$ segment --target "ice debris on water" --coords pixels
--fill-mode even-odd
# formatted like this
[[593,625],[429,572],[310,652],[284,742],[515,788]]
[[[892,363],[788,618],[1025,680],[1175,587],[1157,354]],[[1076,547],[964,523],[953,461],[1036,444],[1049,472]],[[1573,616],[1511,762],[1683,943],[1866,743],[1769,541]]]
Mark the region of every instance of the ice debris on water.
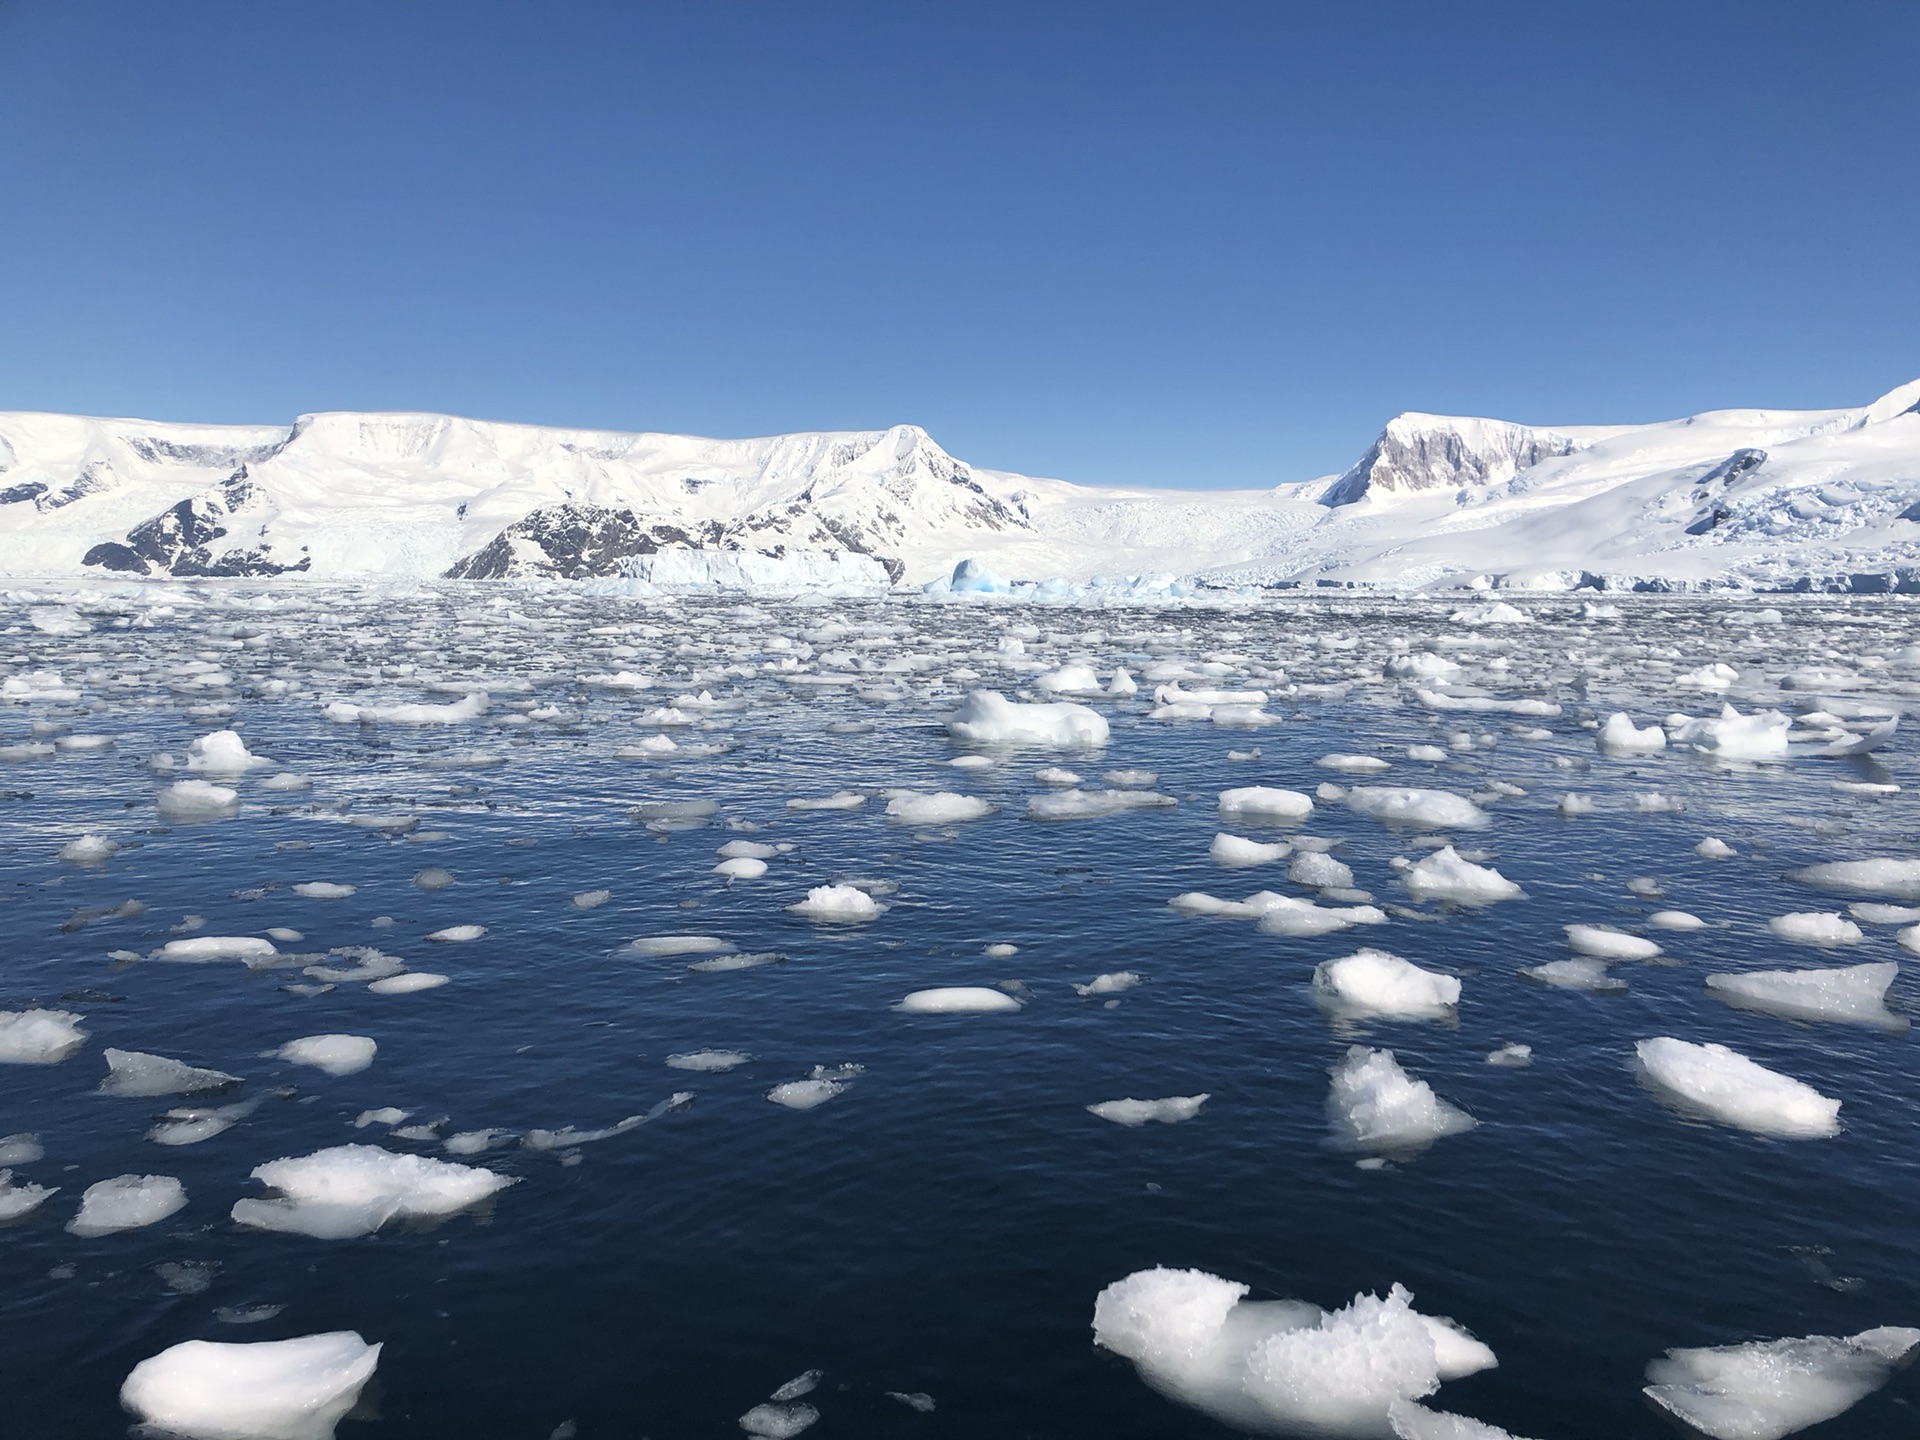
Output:
[[1211,1095],[1205,1093],[1188,1096],[1174,1096],[1155,1100],[1125,1099],[1107,1101],[1087,1106],[1087,1110],[1097,1117],[1128,1127],[1139,1127],[1151,1122],[1167,1124],[1179,1123],[1194,1118]]
[[1401,872],[1401,880],[1415,901],[1438,900],[1460,905],[1480,907],[1503,901],[1527,898],[1521,887],[1503,876],[1497,869],[1476,864],[1464,858],[1449,844],[1436,850]]
[[732,952],[736,948],[731,942],[719,937],[694,935],[668,935],[636,938],[629,943],[629,949],[643,956],[662,957],[690,954],[711,954]]
[[1611,926],[1589,923],[1574,923],[1563,926],[1569,945],[1577,954],[1611,961],[1622,960],[1650,960],[1662,954],[1661,947],[1650,939],[1618,930]]
[[1598,993],[1624,993],[1629,987],[1626,981],[1610,975],[1607,960],[1598,957],[1582,956],[1577,958],[1556,960],[1529,967],[1522,967],[1519,973],[1526,977],[1556,988],[1588,991]]
[[463,943],[479,939],[487,934],[487,926],[476,924],[464,924],[443,928],[432,932],[424,937],[428,942],[440,944]]
[[1795,943],[1828,948],[1855,944],[1862,940],[1863,934],[1858,925],[1834,912],[1796,912],[1769,918],[1768,928],[1776,937]]
[[277,1057],[295,1064],[312,1067],[332,1076],[345,1076],[365,1070],[373,1063],[377,1050],[377,1043],[371,1037],[333,1033],[303,1037],[286,1043],[274,1052]]
[[1215,863],[1227,868],[1244,868],[1277,862],[1288,857],[1293,847],[1287,842],[1260,842],[1224,832],[1216,833],[1209,849],[1209,856]]
[[1908,1018],[1890,1012],[1885,1003],[1886,992],[1899,974],[1899,963],[1890,961],[1835,968],[1763,971],[1706,976],[1705,984],[1709,994],[1734,1006],[1793,1019],[1859,1024],[1901,1032],[1909,1028]]
[[805,900],[785,906],[788,912],[817,922],[847,924],[864,923],[875,919],[889,907],[877,901],[863,889],[847,884],[832,884],[809,889]]
[[29,1182],[15,1180],[12,1169],[0,1168],[0,1223],[16,1220],[36,1210],[52,1195],[61,1187],[47,1187]]
[[278,1159],[255,1167],[251,1174],[272,1192],[267,1198],[243,1198],[232,1205],[232,1219],[243,1227],[343,1240],[372,1233],[390,1222],[447,1216],[472,1207],[515,1183],[515,1178],[480,1168],[360,1144],[327,1148],[305,1156]]
[[376,1369],[382,1345],[365,1343],[357,1332],[332,1332],[276,1341],[233,1343],[192,1340],[179,1343],[136,1365],[120,1388],[121,1405],[154,1431],[186,1440],[333,1440],[336,1424],[351,1410]]
[[1449,791],[1415,788],[1355,786],[1344,792],[1344,803],[1355,812],[1390,826],[1437,830],[1482,828],[1490,822],[1487,813],[1472,800]]
[[950,792],[938,792],[930,794],[899,793],[889,800],[886,810],[888,817],[906,824],[934,826],[979,819],[993,813],[994,807],[988,802],[979,798]]
[[79,1211],[65,1228],[77,1236],[96,1237],[149,1226],[176,1213],[188,1203],[185,1189],[179,1180],[171,1176],[126,1174],[90,1185],[84,1193]]
[[768,1100],[789,1109],[804,1110],[815,1108],[845,1092],[849,1085],[864,1069],[855,1063],[835,1067],[815,1066],[809,1078],[777,1084],[765,1094]]
[[1350,955],[1318,964],[1310,981],[1315,1001],[1327,1012],[1339,1018],[1422,1019],[1448,1018],[1454,1014],[1462,991],[1458,978],[1423,969],[1388,951],[1366,947]]
[[1711,1440],[1776,1440],[1842,1414],[1887,1383],[1893,1370],[1908,1362],[1920,1344],[1920,1328],[1884,1326],[1844,1338],[1821,1335],[1698,1349],[1672,1349],[1647,1365],[1645,1395],[1656,1406]]
[[1430,1085],[1406,1074],[1391,1051],[1356,1045],[1349,1048],[1343,1061],[1330,1072],[1332,1081],[1328,1102],[1328,1114],[1340,1136],[1355,1149],[1381,1154],[1409,1154],[1425,1148],[1438,1139],[1472,1129],[1477,1123],[1472,1116],[1438,1097]]
[[1105,745],[1109,737],[1109,724],[1099,712],[1083,704],[1064,702],[1025,704],[1008,700],[999,691],[975,690],[947,721],[947,728],[956,739],[968,743],[986,745],[1031,745],[1065,747]]
[[1815,864],[1789,873],[1790,880],[1820,889],[1909,900],[1920,900],[1920,860],[1885,857]]
[[1245,824],[1291,824],[1307,819],[1314,810],[1314,800],[1302,792],[1265,786],[1235,787],[1218,793],[1218,807],[1223,820]]
[[1506,1043],[1487,1054],[1485,1063],[1500,1067],[1516,1068],[1529,1066],[1532,1062],[1532,1046],[1520,1043]]
[[916,1014],[945,1014],[1011,1012],[1021,1010],[1022,1004],[1003,990],[976,986],[960,986],[923,989],[909,993],[892,1008],[900,1012]]
[[665,1064],[672,1068],[707,1073],[723,1073],[750,1062],[753,1057],[747,1052],[730,1050],[711,1049],[673,1054],[666,1057]]
[[1135,972],[1128,970],[1101,974],[1086,984],[1074,983],[1073,988],[1081,997],[1092,997],[1118,993],[1142,983],[1143,977]]
[[1175,797],[1148,790],[1126,789],[1106,789],[1094,791],[1070,788],[1029,797],[1027,805],[1028,819],[1052,821],[1104,817],[1138,810],[1172,808],[1178,803]]
[[81,1014],[59,1010],[30,1009],[23,1011],[0,1011],[0,1064],[31,1065],[52,1065],[68,1059],[84,1045],[88,1033],[80,1028]]
[[241,1083],[240,1077],[216,1070],[197,1067],[163,1056],[108,1048],[103,1052],[109,1072],[98,1088],[102,1094],[139,1098],[176,1094],[195,1094],[219,1091]]
[[218,819],[234,814],[238,805],[238,791],[196,778],[176,782],[162,790],[157,799],[157,806],[162,816],[168,819],[190,821]]
[[1697,1044],[1666,1036],[1636,1042],[1640,1076],[1652,1091],[1681,1112],[1761,1134],[1789,1138],[1826,1138],[1840,1133],[1840,1103],[1800,1081],[1764,1067],[1730,1048],[1716,1043]]
[[370,981],[367,991],[372,994],[385,995],[411,994],[445,985],[450,982],[450,977],[444,974],[420,971],[410,971]]

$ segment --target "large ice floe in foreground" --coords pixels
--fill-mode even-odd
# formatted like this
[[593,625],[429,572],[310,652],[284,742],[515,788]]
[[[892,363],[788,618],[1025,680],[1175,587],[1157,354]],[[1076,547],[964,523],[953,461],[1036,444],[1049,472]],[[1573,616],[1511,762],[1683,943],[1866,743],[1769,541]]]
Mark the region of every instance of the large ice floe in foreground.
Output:
[[1674,1349],[1648,1365],[1645,1395],[1655,1406],[1711,1440],[1776,1440],[1842,1414],[1887,1383],[1893,1368],[1910,1362],[1920,1347],[1920,1329],[1886,1326],[1845,1337],[1813,1336],[1708,1348]]
[[1636,1050],[1642,1081],[1667,1103],[1686,1114],[1765,1135],[1799,1139],[1828,1137],[1839,1133],[1841,1101],[1823,1095],[1805,1083],[1762,1066],[1725,1046],[1713,1043],[1697,1044],[1667,1037],[1637,1041]]
[[946,722],[949,732],[959,741],[977,745],[1031,745],[1060,747],[1105,745],[1109,737],[1108,721],[1090,706],[1065,701],[1029,704],[1011,701],[998,691],[974,690]]
[[332,1440],[336,1424],[351,1410],[377,1366],[382,1345],[365,1343],[356,1332],[334,1332],[256,1343],[183,1342],[137,1364],[124,1382],[119,1396],[124,1407],[158,1434],[190,1440]]
[[234,1222],[254,1228],[307,1235],[322,1239],[344,1239],[372,1233],[390,1222],[442,1218],[478,1204],[514,1183],[514,1178],[485,1169],[362,1145],[345,1145],[261,1164],[250,1173],[275,1193],[267,1198],[242,1198],[231,1207]]
[[1106,1287],[1095,1300],[1094,1343],[1132,1362],[1142,1379],[1155,1389],[1242,1432],[1283,1436],[1383,1440],[1396,1434],[1390,1414],[1396,1405],[1433,1395],[1443,1383],[1496,1366],[1493,1352],[1452,1321],[1419,1314],[1412,1307],[1412,1294],[1396,1284],[1385,1299],[1365,1293],[1335,1312],[1298,1300],[1248,1301],[1249,1287],[1197,1270],[1158,1268],[1135,1273]]
[[1899,973],[1899,963],[1890,961],[1843,967],[1749,972],[1742,974],[1718,974],[1706,976],[1705,985],[1711,995],[1734,1006],[1794,1019],[1828,1021],[1865,1025],[1892,1031],[1907,1031],[1911,1021],[1893,1012],[1885,1005],[1885,995]]

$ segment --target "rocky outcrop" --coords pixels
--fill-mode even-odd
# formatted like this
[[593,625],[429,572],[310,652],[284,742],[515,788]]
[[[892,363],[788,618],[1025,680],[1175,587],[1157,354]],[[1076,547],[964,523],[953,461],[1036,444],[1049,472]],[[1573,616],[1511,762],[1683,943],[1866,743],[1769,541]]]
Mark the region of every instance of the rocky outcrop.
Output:
[[717,541],[720,527],[714,524],[691,527],[665,522],[647,523],[630,508],[616,509],[581,503],[538,508],[505,529],[486,546],[462,559],[444,573],[447,579],[540,578],[574,580],[622,575],[624,563],[636,557],[655,553],[664,546],[692,547]]
[[[308,556],[288,563],[276,557],[269,544],[219,546],[216,542],[229,538],[229,526],[240,524],[239,513],[248,510],[266,511],[262,497],[243,464],[224,484],[182,501],[128,531],[124,542],[104,542],[93,546],[83,557],[83,565],[121,573],[183,577],[227,577],[268,576],[308,570]],[[263,541],[267,527],[263,517],[256,533]]]
[[1504,483],[1543,460],[1571,454],[1582,446],[1570,436],[1507,422],[1407,413],[1393,418],[1365,454],[1324,493],[1320,503],[1332,508],[1373,497]]

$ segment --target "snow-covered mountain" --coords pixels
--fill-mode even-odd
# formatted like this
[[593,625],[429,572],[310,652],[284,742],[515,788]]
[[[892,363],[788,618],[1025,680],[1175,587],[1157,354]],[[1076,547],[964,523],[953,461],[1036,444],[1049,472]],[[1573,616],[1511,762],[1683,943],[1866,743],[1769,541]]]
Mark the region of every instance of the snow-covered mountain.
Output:
[[1855,410],[1721,411],[1646,426],[1550,427],[1412,413],[1397,416],[1344,475],[1254,492],[1084,487],[968,466],[913,426],[739,440],[557,429],[416,414],[315,413],[287,427],[197,425],[0,412],[0,575],[579,578],[635,573],[668,582],[882,585],[934,581],[966,557],[1011,580],[1169,572],[1219,584],[1497,584],[1556,587],[1580,584],[1920,587],[1920,380]]

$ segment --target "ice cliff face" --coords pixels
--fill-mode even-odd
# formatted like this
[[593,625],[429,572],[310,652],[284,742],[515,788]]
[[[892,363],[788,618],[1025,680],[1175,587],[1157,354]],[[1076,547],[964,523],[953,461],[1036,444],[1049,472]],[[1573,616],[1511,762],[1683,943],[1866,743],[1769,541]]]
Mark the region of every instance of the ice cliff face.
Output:
[[1326,491],[1321,502],[1331,508],[1373,498],[1459,487],[1503,483],[1543,460],[1571,454],[1583,445],[1574,435],[1494,420],[1439,416],[1410,412],[1394,417],[1363,456]]

